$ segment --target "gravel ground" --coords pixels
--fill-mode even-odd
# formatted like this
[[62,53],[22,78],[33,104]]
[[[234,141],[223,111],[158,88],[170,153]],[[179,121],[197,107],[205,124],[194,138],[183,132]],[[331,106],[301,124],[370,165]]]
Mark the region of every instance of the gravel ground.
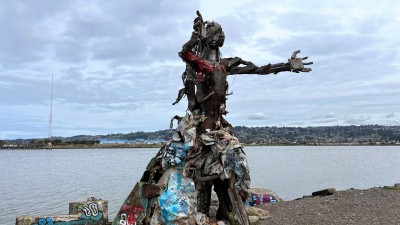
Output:
[[390,190],[382,188],[373,188],[366,190],[360,190],[352,189],[344,191],[339,191],[332,195],[323,197],[305,197],[301,199],[285,202],[281,202],[260,206],[269,212],[270,217],[264,220],[257,221],[257,224],[274,225],[306,224],[309,225],[317,224],[330,225],[330,224],[341,225],[358,224],[356,225],[373,224],[379,225],[388,224],[393,224],[400,225],[400,190]]

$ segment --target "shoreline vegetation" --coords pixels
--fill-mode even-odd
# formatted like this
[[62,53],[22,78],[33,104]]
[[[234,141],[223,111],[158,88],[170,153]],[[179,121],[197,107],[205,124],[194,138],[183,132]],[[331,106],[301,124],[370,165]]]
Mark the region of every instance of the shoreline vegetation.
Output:
[[[33,146],[17,145],[13,146],[7,145],[1,146],[0,150],[42,150],[51,149],[55,150],[60,149],[112,149],[129,148],[133,149],[138,148],[161,148],[163,145],[163,143],[149,144],[102,144],[97,143],[95,144],[70,144],[52,145],[50,148],[46,145],[39,146],[37,145]],[[266,147],[281,146],[285,146],[289,147],[294,146],[308,146],[312,147],[313,146],[317,147],[328,146],[366,146],[364,147],[373,146],[400,146],[398,143],[392,144],[381,144],[383,143],[377,144],[366,144],[332,143],[327,144],[242,144],[242,146],[247,147],[253,147],[262,146]]]
[[[56,145],[51,147],[54,149],[102,149],[123,148],[160,148],[164,145],[160,144],[97,144],[93,145],[81,144],[70,144],[66,145]],[[333,143],[331,144],[320,144],[316,145],[312,144],[243,144],[244,147],[249,146],[253,147],[254,146],[399,146],[400,148],[400,144],[382,144],[376,145],[348,144]]]
[[[88,144],[66,144],[62,145],[54,145],[50,148],[54,150],[61,149],[106,149],[129,148],[133,149],[138,148],[160,148],[164,145],[160,144],[96,144],[92,145]],[[303,144],[269,144],[271,145],[263,144],[243,144],[243,147],[266,146],[264,147],[281,146],[316,146],[314,147],[321,146],[376,146],[400,146],[399,144],[385,144],[375,145],[347,144],[343,144],[333,143],[331,144],[321,144],[317,145],[311,144],[307,145]],[[2,148],[2,150],[16,150],[31,149],[33,150],[46,149],[49,147],[45,146],[40,148],[20,148],[16,147],[12,148]]]
[[[314,127],[253,127],[237,126],[233,128],[233,135],[238,138],[242,145],[247,146],[344,146],[395,145],[400,146],[400,126],[366,125],[358,126],[336,126]],[[83,148],[159,148],[171,138],[171,130],[160,130],[153,132],[141,132],[121,133],[102,135],[78,135],[70,137],[51,137],[52,149]],[[50,138],[32,138],[28,139],[0,140],[0,149],[47,149]]]

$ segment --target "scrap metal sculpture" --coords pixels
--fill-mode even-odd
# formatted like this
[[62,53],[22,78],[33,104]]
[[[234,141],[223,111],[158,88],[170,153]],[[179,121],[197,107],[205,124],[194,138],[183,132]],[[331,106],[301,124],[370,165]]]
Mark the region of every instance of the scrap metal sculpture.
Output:
[[286,63],[268,64],[259,67],[238,57],[228,58],[221,58],[219,47],[223,46],[225,37],[221,25],[216,22],[203,21],[201,14],[197,11],[197,16],[194,21],[193,32],[189,41],[184,44],[179,55],[186,64],[186,68],[182,75],[182,79],[184,86],[179,92],[176,100],[173,104],[178,103],[186,94],[188,101],[188,111],[184,117],[176,116],[170,121],[173,128],[173,120],[178,120],[178,126],[174,131],[171,140],[161,148],[157,155],[150,161],[141,179],[136,185],[121,207],[115,219],[113,224],[127,225],[134,224],[208,224],[211,192],[213,186],[218,197],[219,205],[216,216],[217,220],[231,221],[235,220],[241,224],[250,224],[243,202],[249,197],[248,191],[250,184],[249,168],[242,146],[232,132],[232,126],[222,117],[227,114],[226,107],[226,98],[228,89],[227,76],[234,74],[257,74],[261,75],[274,74],[285,71],[296,72],[310,72],[311,68],[305,68],[304,65],[313,64],[302,62],[308,57],[296,58],[299,51],[295,51]]

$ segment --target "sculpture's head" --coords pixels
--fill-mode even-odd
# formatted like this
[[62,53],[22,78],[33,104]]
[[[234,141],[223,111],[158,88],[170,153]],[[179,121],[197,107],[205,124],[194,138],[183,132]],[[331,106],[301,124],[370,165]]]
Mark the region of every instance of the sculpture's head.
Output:
[[197,11],[197,17],[193,20],[193,25],[194,33],[193,31],[192,41],[198,42],[194,45],[193,50],[195,54],[207,60],[215,60],[219,61],[220,57],[220,53],[219,48],[223,46],[225,38],[225,36],[221,26],[219,23],[212,21],[204,21],[199,11]]
[[212,48],[222,47],[224,43],[225,37],[224,33],[220,24],[216,22],[212,21],[212,22],[207,21],[205,22],[206,36],[206,40],[209,46]]

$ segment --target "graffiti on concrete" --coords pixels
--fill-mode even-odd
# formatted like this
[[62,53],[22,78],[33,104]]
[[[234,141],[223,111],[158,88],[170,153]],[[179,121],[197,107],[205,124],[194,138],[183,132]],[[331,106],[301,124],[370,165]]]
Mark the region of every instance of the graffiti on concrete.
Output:
[[73,218],[71,218],[68,216],[64,217],[62,216],[54,217],[38,218],[37,221],[32,225],[75,225],[86,224],[96,222],[101,222],[103,218],[103,213],[100,209],[98,204],[96,202],[92,202],[87,204],[82,204],[82,212],[78,214]]
[[54,221],[53,218],[49,217],[45,218],[39,218],[36,223],[32,224],[35,225],[73,225],[84,224],[88,224],[88,223],[101,220],[101,217],[100,219],[94,218],[96,219],[86,219],[82,218],[81,220],[61,221]]
[[119,224],[122,225],[136,225],[137,223],[135,219],[132,219],[132,215],[129,219],[128,216],[127,217],[126,213],[122,213],[120,217],[120,219]]
[[69,214],[56,215],[36,216],[17,216],[15,225],[78,225],[82,224],[101,225],[108,223],[108,201],[94,198],[95,197],[87,198],[87,201],[81,202],[69,202]]
[[[120,219],[119,224],[122,225],[129,225],[129,222],[127,221],[127,217],[126,213],[122,213],[120,216]],[[135,223],[134,225],[136,225]]]
[[102,212],[99,212],[97,216],[90,216],[82,215],[82,218],[78,220],[62,221],[53,221],[55,220],[51,217],[41,218],[37,219],[36,223],[32,224],[35,225],[73,225],[88,224],[88,223],[102,220]]
[[51,225],[55,224],[53,222],[53,218],[49,217],[45,218],[40,218],[37,220],[37,224],[33,224],[36,225]]
[[99,211],[97,203],[91,203],[89,204],[85,204],[82,209],[84,212],[85,217],[96,216],[99,214]]
[[136,225],[138,220],[140,216],[143,212],[143,208],[141,205],[135,206],[124,205],[121,207],[121,211],[125,212],[121,214],[119,224],[122,225]]
[[93,202],[89,204],[84,204],[82,208],[82,210],[84,213],[82,216],[83,219],[87,219],[95,221],[101,220],[103,215],[102,212],[99,212],[99,207],[97,203]]

